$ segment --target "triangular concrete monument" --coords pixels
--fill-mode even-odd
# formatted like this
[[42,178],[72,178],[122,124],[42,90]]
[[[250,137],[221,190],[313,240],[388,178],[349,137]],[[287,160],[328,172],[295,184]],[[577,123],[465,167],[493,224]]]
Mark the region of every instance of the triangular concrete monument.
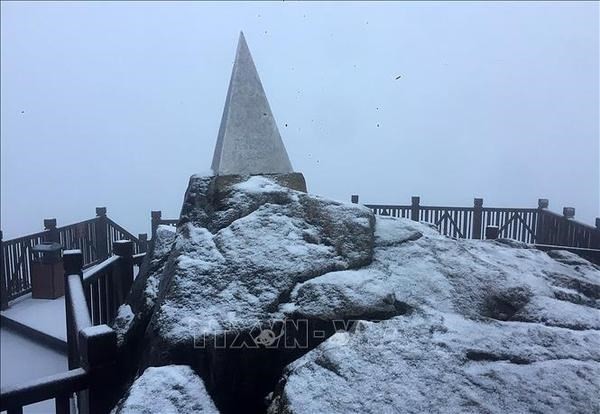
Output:
[[292,167],[249,50],[242,32],[240,32],[236,55],[225,104],[212,163],[212,168],[215,175],[284,174],[293,172]]

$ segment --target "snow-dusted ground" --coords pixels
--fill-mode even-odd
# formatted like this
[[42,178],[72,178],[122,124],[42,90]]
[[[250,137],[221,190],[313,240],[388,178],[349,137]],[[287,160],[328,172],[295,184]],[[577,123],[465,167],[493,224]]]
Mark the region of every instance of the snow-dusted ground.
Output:
[[[2,387],[9,385],[17,385],[23,382],[65,371],[68,369],[67,360],[66,356],[53,350],[38,344],[8,329],[0,328],[0,383]],[[54,412],[54,400],[49,400],[24,407],[24,413],[45,413]]]
[[11,304],[10,308],[2,312],[3,315],[17,321],[34,329],[66,342],[66,330],[65,307],[64,296],[53,300],[39,299],[32,299],[30,294],[29,294]]
[[[7,317],[48,335],[52,336],[66,342],[66,328],[65,305],[65,300],[64,296],[53,300],[39,299],[33,299],[29,293],[11,303],[10,307],[6,310],[0,313]],[[137,276],[139,269],[136,265],[134,268],[134,278]],[[91,267],[83,273],[91,272],[95,267]]]

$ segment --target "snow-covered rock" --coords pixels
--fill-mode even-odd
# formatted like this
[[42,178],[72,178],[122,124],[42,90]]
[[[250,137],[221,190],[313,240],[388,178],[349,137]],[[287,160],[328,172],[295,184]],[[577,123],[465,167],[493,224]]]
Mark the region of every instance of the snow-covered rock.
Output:
[[318,347],[287,367],[285,377],[270,408],[269,413],[509,413],[593,413],[599,409],[600,339],[597,331],[577,331],[521,322],[473,321],[455,313],[445,313],[429,309],[418,309],[404,316],[376,323],[361,321],[353,332],[337,333]]
[[221,412],[264,412],[268,403],[270,413],[423,412],[592,412],[598,409],[600,366],[600,269],[577,256],[559,250],[545,253],[513,241],[456,240],[440,235],[431,225],[387,217],[376,217],[365,207],[331,201],[292,189],[297,176],[191,177],[176,234],[161,232],[129,299],[130,310],[122,308],[123,337],[138,345],[129,354],[144,368],[158,365],[187,364],[203,379],[206,389]]
[[379,311],[385,311],[391,302],[400,302],[407,308],[429,307],[445,312],[458,313],[473,319],[487,318],[528,322],[538,322],[545,325],[577,329],[600,329],[600,273],[597,267],[582,259],[567,252],[560,252],[560,258],[568,257],[570,262],[558,261],[545,253],[522,244],[516,248],[503,242],[453,239],[441,235],[427,226],[405,219],[377,217],[373,263],[367,266],[343,272],[332,272],[297,285],[291,294],[290,303],[283,308],[293,309],[296,314],[314,316],[326,309],[331,318],[347,318],[356,315],[355,306],[367,300],[374,305],[380,302]]
[[520,244],[490,241],[456,240],[441,236],[427,226],[407,220],[377,217],[373,263],[360,269],[327,274],[297,285],[290,297],[290,304],[281,306],[299,316],[314,317],[322,314],[331,319],[365,319],[357,315],[357,308],[367,310],[366,314],[387,310],[392,302],[399,303],[407,310],[404,314],[377,323],[361,321],[354,323],[349,331],[336,334],[310,352],[288,366],[275,394],[270,409],[270,413],[293,413],[470,412],[474,413],[541,412],[599,412],[600,401],[600,270],[588,262],[565,252],[547,254]]
[[142,336],[151,317],[158,294],[159,284],[176,235],[175,228],[171,226],[161,225],[157,228],[151,248],[141,267],[140,271],[133,284],[132,289],[125,304],[121,305],[111,327],[116,331],[119,345],[130,339],[137,340]]
[[[133,291],[132,298],[140,297],[144,300],[137,305],[138,311],[147,312],[153,308],[158,295],[158,289],[165,265],[176,237],[175,227],[166,225],[159,225],[156,231],[155,237],[153,241],[153,248],[149,253],[149,257],[143,264],[146,268],[141,271],[141,277],[136,278],[132,291]],[[143,290],[143,294],[136,294],[137,289]]]
[[149,367],[143,373],[131,386],[126,397],[122,399],[112,412],[112,414],[154,414],[158,413],[165,414],[219,414],[207,392],[201,379],[189,366],[170,365],[159,367]]
[[332,271],[356,268],[369,263],[372,257],[374,216],[368,208],[328,200],[284,187],[264,177],[254,176],[214,191],[214,177],[192,177],[184,203],[181,224],[166,270],[157,308],[151,323],[152,334],[149,339],[158,345],[158,355],[164,355],[164,350],[182,346],[190,346],[204,336],[222,335],[231,330],[240,331],[251,329],[257,324],[283,318],[279,306],[296,284]]
[[[332,271],[359,268],[372,260],[374,237],[374,215],[368,208],[329,200],[292,189],[304,187],[303,177],[295,173],[269,177],[253,176],[192,177],[185,196],[176,236],[166,263],[161,258],[162,274],[157,264],[155,273],[159,282],[156,300],[142,346],[143,367],[175,363],[191,365],[203,377],[219,408],[232,411],[242,404],[249,413],[264,407],[263,398],[274,386],[283,366],[301,355],[306,350],[281,353],[257,348],[256,337],[264,326],[270,327],[274,320],[280,320],[285,316],[279,308],[297,284]],[[248,351],[218,346],[223,342],[231,341],[250,345],[253,349]],[[131,301],[136,303],[155,297],[139,289]],[[166,257],[155,250],[152,257]]]

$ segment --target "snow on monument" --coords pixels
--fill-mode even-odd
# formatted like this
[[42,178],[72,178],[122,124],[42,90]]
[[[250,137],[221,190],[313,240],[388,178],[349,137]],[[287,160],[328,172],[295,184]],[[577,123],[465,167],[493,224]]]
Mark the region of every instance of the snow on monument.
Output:
[[212,168],[215,175],[234,175],[279,174],[292,173],[293,169],[288,156],[251,55],[242,31],[240,33],[236,54],[212,163]]

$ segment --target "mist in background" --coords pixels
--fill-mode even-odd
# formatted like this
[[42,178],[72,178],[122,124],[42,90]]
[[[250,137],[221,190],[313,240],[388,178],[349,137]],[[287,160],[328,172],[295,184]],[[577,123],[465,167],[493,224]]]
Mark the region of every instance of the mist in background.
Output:
[[134,234],[150,231],[150,210],[162,210],[165,218],[177,218],[190,174],[209,171],[239,33],[243,29],[294,169],[304,173],[310,192],[349,202],[350,194],[359,194],[361,202],[409,204],[411,195],[420,195],[422,205],[472,206],[473,197],[483,197],[485,206],[536,207],[538,198],[550,198],[550,209],[561,213],[563,205],[576,207],[576,219],[591,224],[599,212],[599,6],[597,2],[573,3],[392,3],[175,3],[1,2],[1,225],[5,239],[41,230],[43,218],[57,217],[59,226],[93,217],[95,206],[107,206],[109,216]]

